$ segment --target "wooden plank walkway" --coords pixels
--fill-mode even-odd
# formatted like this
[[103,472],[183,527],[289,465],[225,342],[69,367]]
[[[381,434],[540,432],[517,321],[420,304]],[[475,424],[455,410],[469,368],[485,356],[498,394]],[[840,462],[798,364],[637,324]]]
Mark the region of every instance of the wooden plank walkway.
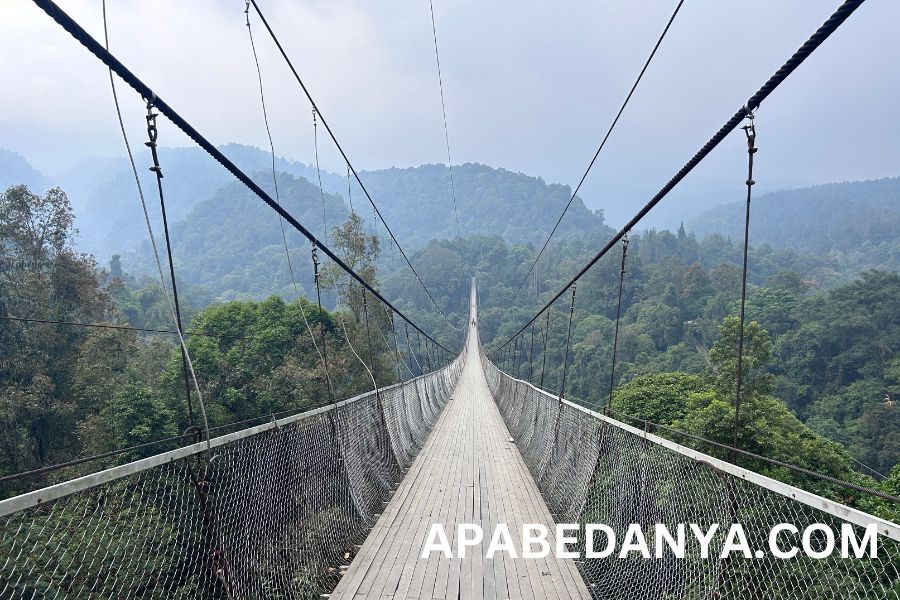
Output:
[[[573,560],[555,558],[552,553],[544,559],[512,559],[501,551],[492,560],[483,557],[495,523],[506,523],[518,548],[523,523],[541,523],[551,529],[551,548],[555,547],[552,531],[554,523],[532,477],[514,443],[491,396],[482,371],[475,334],[469,336],[468,358],[456,389],[423,448],[331,597],[345,599],[561,599],[591,598]],[[486,539],[482,545],[469,548],[466,559],[447,558],[439,552],[432,552],[427,560],[420,558],[431,524],[443,523],[455,555],[457,523],[480,524]]]

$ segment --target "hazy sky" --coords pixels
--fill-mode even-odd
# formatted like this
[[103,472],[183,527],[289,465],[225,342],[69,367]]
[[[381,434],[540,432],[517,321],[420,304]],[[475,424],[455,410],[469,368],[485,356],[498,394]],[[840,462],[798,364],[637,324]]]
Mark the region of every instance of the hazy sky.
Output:
[[[575,185],[677,0],[604,0],[557,2],[525,0],[434,0],[454,162],[475,161],[541,176],[553,182]],[[688,0],[581,194],[590,207],[603,208],[617,225],[644,203],[837,7],[838,0]],[[259,0],[262,7],[356,166],[365,169],[446,161],[427,0]],[[900,175],[900,70],[899,1],[870,0],[758,111],[758,180],[761,189]],[[241,0],[108,0],[112,52],[215,143],[237,142],[267,146]],[[112,156],[123,154],[105,68],[28,0],[0,0],[0,145],[19,152],[41,170],[53,174],[91,155]],[[309,163],[313,159],[310,109],[257,19],[253,19],[278,154]],[[720,194],[723,201],[739,199],[746,158],[744,136],[738,131],[680,188],[681,194]],[[101,0],[58,0],[90,32],[102,40]],[[135,141],[145,140],[143,106],[135,93],[120,85],[129,131]],[[173,127],[164,122],[159,138],[163,145],[188,145]],[[334,148],[321,144],[323,167],[342,170]]]

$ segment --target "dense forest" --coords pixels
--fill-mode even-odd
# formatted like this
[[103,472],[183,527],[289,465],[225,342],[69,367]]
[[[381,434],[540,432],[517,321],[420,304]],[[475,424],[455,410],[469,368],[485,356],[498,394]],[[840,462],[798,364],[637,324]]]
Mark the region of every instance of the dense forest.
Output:
[[[104,263],[114,254],[129,256],[147,239],[140,207],[133,201],[134,183],[129,164],[123,159],[87,158],[68,171],[52,177],[39,173],[20,156],[0,148],[0,189],[23,183],[39,194],[53,184],[67,191],[79,220],[80,234],[73,244]],[[556,218],[559,207],[567,201],[572,191],[566,185],[548,184],[540,178],[478,164],[454,166],[460,229],[468,234],[502,234],[506,240],[537,244],[542,234],[532,224]],[[421,248],[432,240],[455,237],[453,215],[446,201],[451,189],[445,165],[424,165],[412,168],[362,171],[359,175],[404,247]],[[160,148],[165,180],[169,221],[187,232],[199,230],[197,223],[214,221],[224,209],[234,216],[242,214],[269,215],[256,198],[249,197],[217,163],[197,148]],[[304,216],[302,220],[316,236],[327,236],[323,223],[323,203],[328,229],[342,223],[352,206],[369,221],[373,211],[358,183],[345,175],[318,170],[313,166],[277,157],[280,199]],[[271,155],[257,148],[238,144],[226,144],[219,149],[269,193],[274,194],[271,175]],[[603,220],[585,207],[579,197],[570,209],[571,219],[561,224],[561,233],[583,233],[597,226]],[[149,270],[144,247],[137,262],[126,258],[125,265],[130,272],[143,274]],[[205,263],[220,259],[212,251],[193,258]],[[153,189],[152,173],[139,171],[146,188]],[[271,227],[250,232],[264,240],[271,235]],[[146,152],[136,155],[137,164],[150,164]],[[228,298],[228,290],[212,289],[213,297]],[[221,241],[213,231],[208,242],[213,248]],[[222,202],[226,198],[247,200],[250,207],[234,202]],[[262,244],[242,247],[244,251],[258,252]],[[260,284],[259,298],[273,292]],[[153,211],[154,225],[159,227],[158,216]],[[317,184],[321,179],[324,199]]]
[[[854,471],[876,476],[887,475],[900,457],[900,416],[893,402],[900,394],[898,370],[900,279],[896,272],[866,271],[846,285],[823,290],[815,278],[825,261],[763,246],[751,248],[747,342],[751,360],[745,396],[751,398],[742,433],[744,449],[841,477],[855,477]],[[735,320],[740,290],[739,247],[719,235],[699,240],[682,229],[675,233],[652,231],[630,237],[615,377],[614,410],[730,444],[735,360],[728,350],[736,344]],[[496,236],[466,239],[464,261],[479,281],[481,341],[490,349],[507,340],[590,256],[600,240],[569,240],[553,246],[533,277],[519,294],[515,293],[534,256],[533,248],[509,245]],[[566,394],[597,409],[608,404],[620,252],[617,248],[578,283]],[[515,370],[554,391],[559,389],[570,295],[564,295],[551,310],[545,373],[541,374],[544,318],[535,323],[535,350],[530,349],[530,330],[519,347]],[[414,258],[424,271],[445,273],[434,289],[459,311],[465,300],[465,277],[455,274],[456,244],[436,241]],[[386,281],[386,290],[397,295],[408,282],[401,276]],[[426,306],[418,304],[424,319]]]
[[[852,276],[860,269],[874,268],[896,271],[900,265],[900,244],[897,233],[900,229],[900,178],[888,178],[878,180],[829,184],[794,190],[783,190],[763,195],[754,202],[753,239],[758,243],[768,243],[777,248],[788,249],[801,253],[828,257],[834,265],[836,275]],[[690,228],[700,236],[718,233],[738,239],[742,234],[743,225],[741,207],[735,204],[725,204],[707,211],[691,221]]]
[[[205,199],[175,183],[174,197],[193,197],[173,213],[172,238],[188,340],[214,427],[317,404],[332,395],[310,335],[324,327],[341,398],[372,384],[361,360],[375,363],[379,385],[426,366],[414,335],[399,365],[393,352],[388,315],[370,306],[373,333],[366,335],[359,290],[323,264],[323,311],[303,298],[316,298],[309,244],[289,230],[287,239],[295,276],[288,267],[277,218],[238,184],[211,185]],[[849,259],[838,231],[833,251],[808,252],[775,239],[751,246],[748,342],[752,359],[743,443],[747,449],[844,478],[874,477],[886,486],[897,486],[900,446],[898,328],[900,281],[887,248],[894,243],[887,232],[870,253]],[[2,474],[182,434],[189,426],[180,355],[172,335],[27,322],[2,322],[4,421]],[[673,232],[652,230],[630,235],[611,409],[716,440],[730,441],[733,358],[729,359],[740,287],[740,246],[719,232],[698,237],[683,226]],[[563,230],[517,293],[533,259],[541,231],[522,232],[568,195],[568,189],[502,170],[467,164],[459,169],[457,194],[477,206],[459,223],[466,237],[458,245],[446,220],[435,218],[444,184],[441,168],[393,169],[364,175],[376,198],[395,198],[409,188],[420,209],[385,203],[388,220],[416,230],[409,256],[449,320],[458,327],[464,324],[471,276],[479,285],[481,341],[490,349],[505,341],[612,235],[613,229],[579,203],[576,229]],[[74,204],[58,188],[41,195],[19,185],[3,194],[3,315],[171,329],[172,321],[146,244],[102,264],[79,249]],[[280,198],[302,221],[321,224],[324,205],[330,244],[362,266],[386,296],[449,348],[462,341],[418,287],[395,246],[360,205],[361,195],[341,193],[347,179],[326,173],[322,193],[294,163],[293,171],[279,174]],[[566,395],[598,409],[609,402],[620,251],[617,247],[578,283]],[[561,385],[567,294],[552,309],[544,359],[545,319],[536,321],[534,350],[519,345],[515,370],[554,391]],[[229,147],[251,164],[255,149]],[[757,218],[765,223],[766,202],[760,201]],[[874,209],[859,214],[878,220],[884,215]],[[406,211],[414,218],[391,218],[391,211]],[[204,170],[185,158],[184,169]],[[374,360],[365,355],[371,337]]]
[[[176,336],[164,333],[77,325],[81,323],[172,329],[173,320],[158,283],[140,282],[122,272],[118,261],[103,269],[92,257],[72,249],[75,221],[67,195],[57,188],[39,196],[18,185],[0,195],[0,351],[0,477],[88,456],[160,441],[164,442],[30,479],[3,484],[3,496],[165,450],[196,438],[199,416],[189,419],[189,405],[196,409],[200,397],[192,390],[186,399],[183,367]],[[391,328],[388,313],[375,302],[362,302],[362,286],[325,266],[322,281],[339,299],[341,310],[329,313],[304,298],[284,299],[274,295],[262,301],[234,301],[204,307],[189,301],[185,305],[187,342],[212,432],[318,406],[372,389],[373,378],[382,386],[417,373],[434,366],[438,358],[432,349],[402,359],[388,347]],[[364,233],[357,218],[336,229],[335,248],[376,286],[374,265],[379,251],[377,238]],[[318,353],[324,350],[330,363],[327,375]],[[418,352],[420,341],[413,336],[412,351]],[[65,323],[26,320],[34,318]]]

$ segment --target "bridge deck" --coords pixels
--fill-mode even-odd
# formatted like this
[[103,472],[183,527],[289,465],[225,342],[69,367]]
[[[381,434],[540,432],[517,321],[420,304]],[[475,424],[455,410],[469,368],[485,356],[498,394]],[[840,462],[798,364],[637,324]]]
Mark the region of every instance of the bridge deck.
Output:
[[[512,559],[502,552],[493,559],[485,559],[483,555],[495,523],[506,523],[518,547],[522,523],[542,523],[551,528],[554,523],[533,479],[513,442],[487,387],[482,370],[475,335],[469,335],[468,360],[453,395],[428,440],[331,597],[345,599],[475,599],[560,599],[591,598],[573,561],[550,556],[545,559]],[[469,549],[466,559],[447,558],[435,551],[426,559],[419,558],[432,523],[442,523],[455,550],[456,523],[478,523],[486,533],[484,544]]]

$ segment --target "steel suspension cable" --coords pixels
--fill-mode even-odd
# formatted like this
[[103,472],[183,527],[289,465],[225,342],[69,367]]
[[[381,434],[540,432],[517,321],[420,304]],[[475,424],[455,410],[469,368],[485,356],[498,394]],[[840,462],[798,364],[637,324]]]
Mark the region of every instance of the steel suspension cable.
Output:
[[[161,260],[150,220],[146,201],[131,147],[126,132],[113,76],[113,70],[111,66],[107,65],[117,117],[141,204],[145,221],[155,260],[163,294],[175,325],[182,357],[182,368],[187,367],[194,384],[203,415],[206,437],[207,447],[210,447],[209,427],[202,394],[184,336],[177,304],[173,304],[166,287]],[[106,2],[102,1],[102,8],[104,38],[104,46],[100,46],[97,42],[92,39],[93,43],[102,51],[108,53],[109,41],[106,8]],[[190,389],[188,386],[187,393],[189,419],[192,426],[194,421]],[[161,170],[156,170],[157,180],[160,187],[160,198],[162,202]],[[151,139],[154,161],[158,163],[156,159],[155,139]],[[153,94],[144,97],[149,102]],[[172,271],[172,282],[174,287],[174,271]],[[150,123],[148,113],[148,132]],[[169,257],[171,262],[171,251]]]
[[[150,169],[155,175],[161,212],[164,238],[174,305],[176,330],[183,331],[183,325],[181,315],[180,304],[174,268],[174,263],[169,230],[162,181],[163,176],[158,157],[157,144],[157,138],[158,132],[156,124],[157,114],[153,112],[152,100],[147,101],[147,128],[149,141],[144,144],[150,148],[153,164]],[[180,348],[182,363],[182,372],[190,425],[195,426],[190,385],[190,377],[188,372],[186,351],[184,347]]]
[[418,366],[419,375],[423,374],[422,366],[418,359],[412,350],[411,345],[409,334],[409,330],[407,325],[405,325],[405,332],[408,349],[408,354],[416,364],[417,368]]
[[152,99],[154,107],[199,146],[210,155],[271,208],[283,216],[287,222],[319,248],[343,270],[365,287],[381,302],[395,311],[397,315],[419,332],[449,352],[385,298],[382,294],[370,286],[366,281],[305,227],[289,212],[278,204],[247,175],[179,114],[99,43],[52,0],[31,0],[42,10],[147,101]]
[[327,356],[327,343],[326,339],[321,298],[320,280],[319,263],[316,245],[313,244],[311,250],[311,258],[313,263],[314,275],[314,281],[316,288],[316,294],[322,349],[322,360],[324,365],[328,388],[332,403],[336,402],[337,400],[330,374]]
[[433,0],[429,0],[429,4],[432,28],[437,73],[439,85],[445,141],[451,190],[451,195],[456,231],[457,243],[460,261],[460,265],[463,266],[463,256],[455,190],[455,184],[453,174],[453,165],[452,161],[445,100],[440,59],[438,45],[434,12]]
[[628,243],[628,239],[626,235],[622,240],[622,253],[620,269],[620,274],[618,290],[618,296],[616,317],[614,331],[614,341],[612,351],[609,398],[607,405],[611,407],[612,403],[613,392],[615,385],[615,373],[621,313],[622,300]]
[[539,387],[543,387],[546,363],[547,350],[547,346],[549,334],[550,320],[550,314],[552,309],[548,309],[546,313],[546,322],[543,333],[543,341],[542,360],[541,373],[539,383]]
[[347,180],[348,198],[349,206],[351,211],[351,215],[355,215],[355,212],[352,200],[352,192],[351,185],[352,187],[350,168],[348,164],[347,168],[347,172],[346,176]]
[[[308,100],[315,111],[342,157],[391,238],[397,246],[400,252],[419,284],[423,289],[431,302],[451,328],[458,329],[449,319],[421,278],[391,229],[350,161],[348,156],[338,141],[333,131],[315,102],[311,94],[287,54],[271,26],[261,11],[256,0],[250,0],[262,22]],[[48,2],[51,0],[34,0],[42,2]]]
[[[276,167],[276,156],[273,139],[269,122],[261,69],[255,44],[249,14],[249,0],[245,0],[245,10],[246,24],[258,80],[261,108],[267,136],[270,148],[272,181],[275,195],[275,202],[281,206]],[[327,363],[316,342],[314,334],[307,318],[305,309],[301,300],[301,296],[292,263],[283,217],[279,213],[278,218],[285,256],[294,293],[297,299],[297,304],[316,353],[325,370],[330,389],[331,386]]]
[[317,112],[315,106],[312,109],[312,118],[314,134],[314,151],[315,161],[318,183],[322,204],[323,226],[323,238],[326,244],[328,243],[328,228],[326,202],[322,181],[319,159],[318,144],[317,121],[316,114]]
[[367,338],[369,361],[373,374],[375,371],[375,356],[371,332],[368,306],[367,293],[363,288],[362,292],[363,298],[363,305],[365,324]]
[[535,330],[535,326],[536,325],[532,324],[531,331],[531,337],[529,355],[528,362],[529,360],[529,383],[533,382],[534,371],[533,366],[534,338]]
[[752,112],[759,108],[760,104],[776,89],[827,39],[834,33],[865,0],[845,0],[838,8],[814,33],[749,99],[689,160],[647,203],[629,222],[608,241],[606,245],[546,302],[542,308],[500,347],[507,346],[514,337],[529,326],[558,299],[629,232],[699,164]]
[[736,380],[735,411],[733,433],[733,447],[737,448],[740,428],[740,408],[742,397],[743,365],[745,321],[746,293],[747,289],[750,217],[752,186],[756,183],[753,179],[753,164],[754,156],[757,151],[755,143],[756,133],[753,112],[747,115],[749,123],[742,128],[746,134],[748,150],[748,173],[746,183],[747,192],[746,197],[743,249],[743,259],[738,342],[736,373]]
[[685,0],[679,0],[671,16],[640,71],[635,81],[618,111],[572,194],[543,245],[513,296],[514,301],[545,251],[565,215],[576,197],[616,126],[625,109],[636,90],[682,6]]
[[572,323],[574,315],[576,292],[576,284],[573,284],[571,297],[570,312],[568,320],[563,367],[562,379],[559,396],[560,403],[563,401],[566,388],[566,384],[570,346]]

